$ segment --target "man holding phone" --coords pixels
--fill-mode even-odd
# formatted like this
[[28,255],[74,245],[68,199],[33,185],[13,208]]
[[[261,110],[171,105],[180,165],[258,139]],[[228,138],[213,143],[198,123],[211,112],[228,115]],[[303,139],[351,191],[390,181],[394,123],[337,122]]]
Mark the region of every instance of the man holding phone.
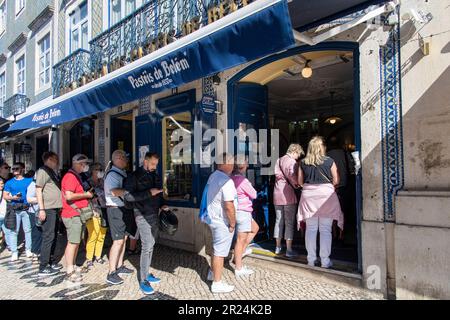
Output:
[[12,169],[14,177],[6,182],[4,189],[4,199],[11,202],[11,206],[15,213],[17,221],[15,230],[11,230],[7,233],[9,238],[8,243],[10,245],[12,254],[11,259],[12,262],[17,261],[18,259],[17,237],[21,224],[23,225],[23,230],[25,234],[25,241],[26,255],[29,259],[33,256],[31,250],[32,241],[31,234],[31,225],[28,213],[27,211],[29,206],[26,199],[27,189],[33,180],[33,178],[24,178],[25,167],[24,163],[18,162],[13,165]]
[[128,176],[125,180],[124,185],[124,198],[126,202],[133,207],[136,222],[142,244],[140,262],[140,271],[138,277],[141,291],[145,294],[153,294],[154,292],[151,283],[159,283],[160,279],[148,272],[151,264],[154,245],[158,234],[158,215],[160,209],[168,210],[168,206],[164,202],[161,180],[158,175],[156,170],[159,162],[159,156],[157,153],[147,152],[144,159],[143,166],[139,168]]

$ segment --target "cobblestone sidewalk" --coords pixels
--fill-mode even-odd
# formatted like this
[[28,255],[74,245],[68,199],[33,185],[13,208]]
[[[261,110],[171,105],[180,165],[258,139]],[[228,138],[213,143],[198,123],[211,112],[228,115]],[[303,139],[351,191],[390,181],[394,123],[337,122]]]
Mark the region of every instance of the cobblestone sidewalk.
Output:
[[[253,267],[256,273],[244,279],[236,279],[230,265],[225,268],[224,279],[237,287],[233,293],[219,295],[210,293],[210,283],[206,281],[208,262],[204,257],[180,250],[165,247],[157,246],[154,254],[153,265],[156,275],[162,279],[160,284],[155,285],[156,293],[151,296],[144,296],[139,289],[136,274],[124,276],[124,284],[117,286],[106,284],[105,279],[107,271],[107,264],[97,265],[85,275],[82,283],[77,286],[69,285],[65,282],[63,273],[55,276],[44,278],[38,278],[38,265],[21,255],[19,262],[11,263],[9,259],[9,254],[6,250],[0,254],[0,299],[54,299],[58,300],[89,299],[150,299],[154,300],[183,299],[279,299],[287,300],[296,299],[378,299],[383,298],[378,294],[345,285],[337,285],[259,267]],[[138,268],[139,256],[131,256],[126,261],[126,265],[134,269]]]

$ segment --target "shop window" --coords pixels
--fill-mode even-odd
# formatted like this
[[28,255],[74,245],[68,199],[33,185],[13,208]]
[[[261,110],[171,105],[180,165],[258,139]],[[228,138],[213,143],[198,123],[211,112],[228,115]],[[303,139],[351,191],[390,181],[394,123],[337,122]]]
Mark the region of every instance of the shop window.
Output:
[[90,119],[86,119],[81,121],[74,125],[70,131],[70,155],[71,157],[79,153],[85,154],[87,156],[92,160],[94,156],[94,120]]
[[[193,189],[192,154],[191,138],[192,126],[192,117],[190,112],[181,112],[167,116],[162,119],[162,136],[163,140],[162,157],[163,183],[164,195],[167,200],[180,200],[191,201],[193,196]],[[189,141],[184,140],[189,138]]]

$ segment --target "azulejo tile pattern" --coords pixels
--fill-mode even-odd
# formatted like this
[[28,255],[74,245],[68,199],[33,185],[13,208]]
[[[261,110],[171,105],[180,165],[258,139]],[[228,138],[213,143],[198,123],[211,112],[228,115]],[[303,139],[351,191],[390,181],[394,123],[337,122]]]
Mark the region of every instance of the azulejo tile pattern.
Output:
[[381,108],[382,137],[383,179],[383,191],[384,217],[386,221],[395,221],[395,206],[394,199],[397,192],[403,188],[404,183],[402,118],[401,99],[400,45],[399,41],[400,35],[398,24],[391,29],[387,43],[380,48],[380,76]]

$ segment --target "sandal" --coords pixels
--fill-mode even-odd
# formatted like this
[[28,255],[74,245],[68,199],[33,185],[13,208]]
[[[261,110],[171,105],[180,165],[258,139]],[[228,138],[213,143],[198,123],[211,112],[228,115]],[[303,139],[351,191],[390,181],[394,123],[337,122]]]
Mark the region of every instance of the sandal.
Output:
[[78,283],[82,281],[82,276],[76,273],[76,271],[72,271],[71,273],[67,274],[65,280],[74,283]]

